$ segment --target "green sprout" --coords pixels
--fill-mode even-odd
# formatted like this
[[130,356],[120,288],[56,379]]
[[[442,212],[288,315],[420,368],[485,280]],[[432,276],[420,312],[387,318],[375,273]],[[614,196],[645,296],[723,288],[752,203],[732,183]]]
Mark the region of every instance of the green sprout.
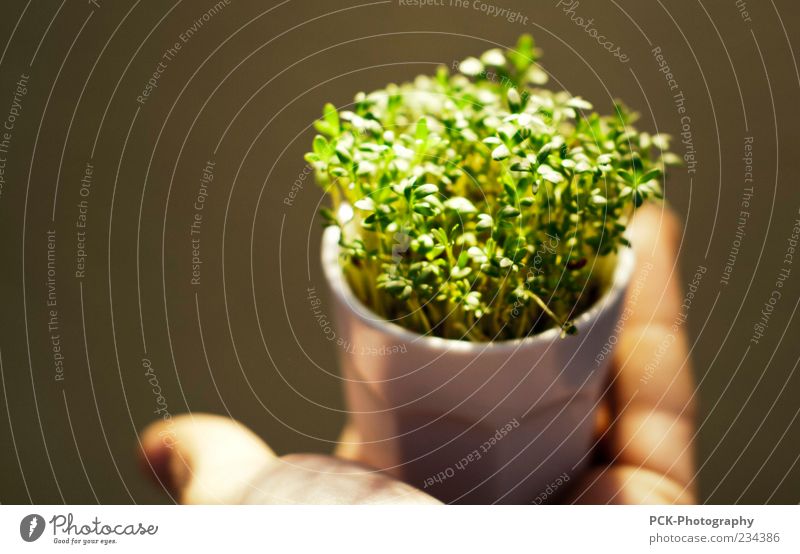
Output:
[[328,103],[315,126],[319,132],[306,159],[314,168],[316,181],[329,195],[333,208],[321,210],[326,224],[341,228],[340,249],[342,270],[354,294],[377,314],[417,333],[481,342],[522,338],[556,326],[563,334],[575,333],[574,318],[594,303],[610,284],[619,248],[629,246],[623,234],[635,209],[650,199],[661,199],[664,166],[677,163],[677,157],[667,151],[670,137],[639,132],[632,126],[638,116],[617,102],[613,116],[599,116],[583,98],[539,88],[548,78],[537,62],[538,52],[530,35],[523,35],[514,50],[491,49],[478,58],[466,58],[454,73],[441,66],[435,76],[418,76],[415,81],[356,96],[351,110],[340,111]]

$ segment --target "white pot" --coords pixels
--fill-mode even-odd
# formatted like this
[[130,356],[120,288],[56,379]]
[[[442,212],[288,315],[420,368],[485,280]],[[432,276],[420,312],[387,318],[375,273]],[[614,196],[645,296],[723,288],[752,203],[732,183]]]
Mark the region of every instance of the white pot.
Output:
[[359,459],[447,502],[470,503],[525,503],[547,501],[557,497],[561,486],[579,473],[590,459],[597,404],[608,373],[609,349],[616,341],[615,330],[635,261],[631,249],[621,250],[612,285],[595,305],[576,319],[578,334],[561,339],[556,328],[525,339],[488,343],[478,343],[423,336],[382,319],[363,305],[350,290],[339,265],[338,228],[327,227],[322,239],[322,265],[330,287],[349,417],[359,434]]

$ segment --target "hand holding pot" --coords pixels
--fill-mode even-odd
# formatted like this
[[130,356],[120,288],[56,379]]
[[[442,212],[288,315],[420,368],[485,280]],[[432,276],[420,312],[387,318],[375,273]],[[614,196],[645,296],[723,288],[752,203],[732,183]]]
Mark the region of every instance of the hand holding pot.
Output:
[[[688,503],[695,502],[693,448],[695,433],[693,420],[694,392],[687,351],[687,340],[681,328],[672,328],[682,302],[675,259],[680,227],[674,216],[662,208],[642,208],[632,223],[638,267],[633,279],[643,283],[615,350],[606,405],[598,425],[598,439],[594,464],[587,472],[558,485],[551,498],[540,499],[587,503]],[[174,440],[168,444],[161,440],[164,422],[151,425],[142,434],[142,462],[177,502],[190,503],[428,503],[437,501],[424,492],[369,468],[363,462],[360,438],[352,427],[345,430],[337,457],[305,454],[277,457],[265,443],[240,424],[223,417],[194,414],[174,418],[170,432]],[[670,348],[660,348],[666,337],[670,337]],[[661,352],[655,369],[652,362],[655,352]]]
[[636,237],[637,274],[633,279],[642,283],[638,299],[615,351],[608,414],[600,423],[599,464],[584,475],[576,485],[567,501],[592,504],[696,503],[696,470],[694,461],[695,419],[695,390],[688,350],[688,340],[683,327],[674,328],[676,319],[681,311],[682,297],[677,256],[681,233],[680,221],[668,210],[654,206],[641,209],[632,222],[631,236]]

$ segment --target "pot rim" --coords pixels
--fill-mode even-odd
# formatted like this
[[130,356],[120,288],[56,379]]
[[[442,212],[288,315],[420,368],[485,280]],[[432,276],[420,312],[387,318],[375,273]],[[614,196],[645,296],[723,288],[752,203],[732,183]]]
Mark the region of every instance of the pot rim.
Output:
[[[369,308],[355,295],[346,281],[339,262],[339,244],[340,228],[331,225],[323,231],[321,257],[323,271],[333,294],[363,323],[372,328],[405,343],[415,343],[422,340],[426,346],[439,350],[455,350],[465,352],[484,350],[495,352],[513,351],[523,347],[549,343],[560,339],[560,329],[553,327],[535,335],[509,340],[478,342],[427,335],[423,335],[407,329],[398,324],[383,318]],[[628,247],[618,251],[618,257],[611,284],[589,309],[580,314],[574,321],[580,335],[582,328],[592,328],[606,308],[615,305],[620,297],[626,290],[635,270],[635,256],[632,249]]]

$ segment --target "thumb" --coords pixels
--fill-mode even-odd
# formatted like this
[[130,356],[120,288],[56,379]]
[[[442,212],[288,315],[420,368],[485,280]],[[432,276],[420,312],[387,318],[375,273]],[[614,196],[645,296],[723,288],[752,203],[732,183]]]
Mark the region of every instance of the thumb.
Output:
[[185,414],[149,425],[141,434],[141,445],[140,460],[146,471],[153,473],[156,480],[177,500],[184,504],[229,504],[238,502],[253,479],[275,455],[263,441],[243,425],[227,417],[204,414]]

